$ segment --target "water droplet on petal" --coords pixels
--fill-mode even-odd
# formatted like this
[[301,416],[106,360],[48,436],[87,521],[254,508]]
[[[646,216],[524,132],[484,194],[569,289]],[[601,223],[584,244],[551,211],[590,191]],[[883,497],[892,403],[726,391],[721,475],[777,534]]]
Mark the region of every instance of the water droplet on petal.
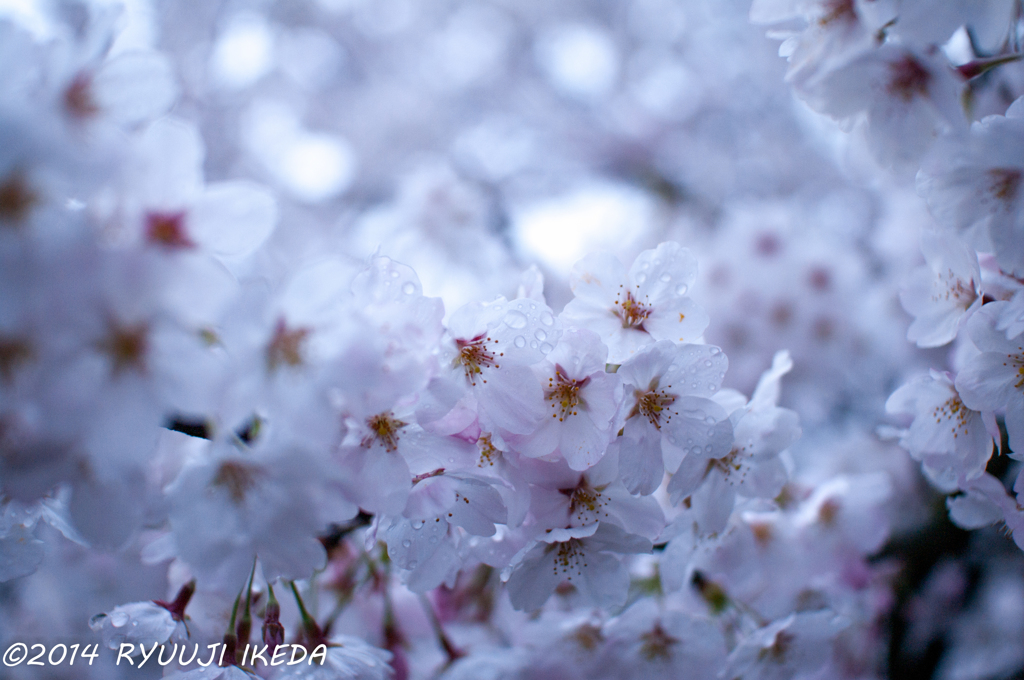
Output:
[[540,319],[541,323],[547,326],[552,326],[554,323],[554,319],[553,315],[549,312],[546,311],[541,314]]
[[438,542],[438,537],[436,536],[431,536],[429,540],[430,543],[433,544],[437,544]]
[[417,568],[418,564],[418,562],[414,560],[410,562],[409,563],[407,568],[410,570],[413,570]]
[[713,446],[709,444],[707,445],[706,445],[704,450],[706,454],[711,454],[713,450]]
[[545,340],[547,336],[546,332],[542,329],[538,329],[535,333],[535,337],[539,340],[541,341]]
[[407,539],[406,539],[402,541],[402,546],[406,548],[410,548],[411,546],[411,540]]
[[712,361],[708,360],[704,360],[706,361],[704,362],[706,367],[712,367],[713,365]]
[[[647,278],[646,274],[642,273],[637,273],[636,280],[638,284],[642,284],[645,282]],[[646,262],[645,265],[646,267]]]
[[400,276],[399,272],[395,270],[391,270],[389,275],[393,278],[397,278]]
[[545,354],[549,353],[553,349],[552,345],[546,342],[540,345],[540,351]]
[[534,349],[538,349],[538,343],[536,340],[532,340],[530,343],[531,348]]
[[524,328],[528,322],[526,315],[521,312],[513,310],[508,312],[505,316],[504,322],[511,328],[518,329]]
[[414,530],[419,530],[423,528],[424,522],[421,520],[415,520],[411,522],[411,525]]
[[411,282],[405,282],[402,287],[402,292],[407,295],[411,295],[415,293],[416,289],[415,285]]
[[514,343],[517,348],[524,348],[526,344],[526,339],[522,336],[515,336]]
[[659,278],[660,281],[667,283],[671,281],[671,275],[667,273],[663,273]]
[[675,293],[681,296],[686,294],[688,290],[688,286],[685,284],[679,284],[675,289]]
[[716,423],[716,419],[712,416],[709,415],[705,417],[705,422],[709,424],[714,424]]
[[720,354],[721,352],[720,348],[716,347],[717,346],[713,346],[711,347],[710,348],[710,354],[714,356]]
[[110,614],[110,621],[114,627],[121,627],[127,624],[130,618],[128,614],[124,612],[119,612],[115,611]]

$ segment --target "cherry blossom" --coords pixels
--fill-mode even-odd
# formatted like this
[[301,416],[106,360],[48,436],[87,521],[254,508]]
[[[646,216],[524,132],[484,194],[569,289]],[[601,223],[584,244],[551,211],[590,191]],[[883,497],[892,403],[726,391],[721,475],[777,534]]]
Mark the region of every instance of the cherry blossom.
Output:
[[600,607],[625,603],[629,580],[626,569],[615,554],[649,552],[652,546],[648,540],[629,534],[612,524],[594,523],[579,528],[550,530],[511,568],[508,583],[508,591],[514,607],[524,610],[539,609],[561,582],[566,581],[573,586],[589,601]]
[[983,298],[980,293],[981,273],[976,254],[954,238],[934,232],[926,232],[922,237],[922,249],[928,265],[915,271],[900,295],[902,306],[916,318],[908,331],[908,339],[923,347],[941,346],[953,340],[969,315],[981,306]]
[[631,491],[649,494],[661,483],[664,472],[674,473],[688,456],[693,464],[724,455],[732,442],[732,425],[725,410],[712,400],[725,376],[728,360],[718,347],[703,345],[680,345],[667,341],[660,341],[639,352],[619,368],[626,394],[624,409],[626,413],[620,452],[620,463],[623,480]]
[[792,362],[787,353],[781,352],[775,356],[771,369],[763,375],[749,403],[732,413],[728,422],[733,422],[733,440],[731,449],[723,455],[686,455],[667,488],[676,504],[686,496],[703,514],[695,519],[706,533],[722,530],[733,509],[736,496],[774,498],[779,494],[788,478],[787,469],[778,455],[801,436],[796,412],[778,407],[781,378],[792,369]]
[[593,329],[609,347],[608,361],[612,363],[623,363],[645,345],[660,340],[671,340],[677,342],[693,342],[699,339],[709,323],[707,313],[686,296],[696,279],[696,260],[690,252],[675,243],[667,242],[655,249],[642,252],[627,272],[617,258],[609,254],[595,254],[583,259],[573,267],[570,282],[575,296],[562,313],[563,322]]
[[956,389],[966,406],[977,411],[993,411],[1005,409],[1005,419],[1011,450],[1018,451],[1024,447],[1024,392],[1021,388],[1024,372],[1024,337],[1009,339],[1006,334],[997,330],[998,315],[1008,303],[996,302],[984,307],[972,317],[967,329],[970,337],[981,353],[968,362],[956,377]]
[[918,184],[932,211],[942,223],[964,235],[968,243],[979,250],[993,252],[999,264],[1006,272],[1018,275],[1024,274],[1024,251],[1021,246],[1021,208],[1019,192],[1023,169],[1016,151],[1022,143],[1024,105],[1018,99],[1006,112],[1006,116],[989,116],[973,124],[965,138],[953,136],[942,139],[923,162]]
[[560,341],[536,371],[542,377],[545,405],[551,417],[542,419],[530,436],[507,435],[506,441],[522,454],[531,457],[559,457],[565,459],[572,469],[581,470],[593,466],[608,447],[621,401],[621,381],[616,375],[605,372],[607,350],[596,334],[590,331],[570,329],[564,332]]
[[901,435],[900,442],[916,460],[921,460],[929,477],[942,487],[956,486],[957,480],[975,478],[983,472],[993,450],[992,432],[998,432],[993,423],[986,422],[984,414],[967,407],[955,388],[952,376],[932,371],[930,375],[917,378],[894,392],[885,405],[889,413],[899,413],[914,416],[913,424]]

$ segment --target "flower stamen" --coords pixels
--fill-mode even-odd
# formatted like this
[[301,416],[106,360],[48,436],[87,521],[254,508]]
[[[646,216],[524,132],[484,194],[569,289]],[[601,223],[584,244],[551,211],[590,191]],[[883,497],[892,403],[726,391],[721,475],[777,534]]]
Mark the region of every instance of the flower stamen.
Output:
[[581,380],[576,380],[569,378],[564,368],[556,364],[555,375],[549,379],[549,385],[545,391],[545,399],[551,403],[552,408],[557,410],[551,417],[557,417],[560,423],[569,415],[578,415],[578,407],[585,404],[580,395],[580,390],[589,383],[590,378],[586,377]]

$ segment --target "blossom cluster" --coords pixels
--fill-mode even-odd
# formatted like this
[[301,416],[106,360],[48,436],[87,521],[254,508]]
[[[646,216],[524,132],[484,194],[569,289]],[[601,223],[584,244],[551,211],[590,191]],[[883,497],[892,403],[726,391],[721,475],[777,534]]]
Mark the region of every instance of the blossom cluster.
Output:
[[[879,162],[900,171],[916,171],[916,187],[936,221],[920,237],[925,263],[910,274],[899,299],[914,319],[906,337],[922,348],[940,347],[961,339],[948,371],[933,370],[898,389],[887,402],[888,412],[913,418],[911,426],[900,434],[900,442],[918,462],[929,480],[946,493],[959,492],[947,501],[955,522],[970,529],[1003,520],[1011,531],[1021,523],[1019,505],[985,469],[995,449],[1004,447],[996,416],[1005,424],[1007,454],[1012,456],[1024,446],[1023,338],[1024,298],[1024,237],[1019,189],[1023,171],[1019,153],[1024,146],[1024,99],[1007,106],[991,101],[980,77],[1021,57],[1014,2],[992,3],[983,7],[952,3],[935,12],[929,3],[910,1],[887,3],[814,2],[798,7],[768,0],[753,3],[752,18],[765,23],[801,18],[806,26],[788,36],[782,51],[789,59],[788,82],[813,108],[851,124],[861,119],[869,145]],[[987,108],[999,111],[970,122]]]
[[[939,526],[918,468],[964,529],[1002,523],[1024,550],[1024,475],[1014,463],[1024,442],[1024,253],[1019,186],[1024,179],[1019,2],[929,4],[923,0],[638,0],[602,8],[494,1],[421,7],[403,0],[314,0],[186,11],[177,3],[67,1],[39,8],[35,21],[0,20],[0,213],[0,640],[88,635],[110,651],[89,677],[258,678],[862,678],[900,676],[902,659],[945,644],[941,677],[993,677],[1024,665],[1024,591],[1013,579],[1024,557],[981,530],[974,552],[917,553],[912,540]],[[788,62],[768,58],[763,23],[772,24]],[[843,131],[791,102],[787,87]],[[310,663],[257,664],[289,653]],[[182,648],[166,666],[151,651]],[[209,662],[184,650],[215,649]]]
[[[1022,497],[1024,480],[1017,465],[1004,472],[997,456],[1020,460],[1024,441],[1024,305],[1024,210],[1021,200],[1024,100],[1018,97],[1013,66],[1022,57],[1019,2],[933,4],[908,0],[881,3],[820,1],[802,4],[757,0],[750,17],[760,23],[790,22],[780,54],[788,58],[787,80],[797,94],[813,108],[862,131],[876,161],[897,175],[915,176],[916,191],[926,203],[932,219],[923,227],[919,244],[925,262],[907,275],[899,300],[913,319],[906,337],[920,348],[953,347],[940,367],[914,377],[888,397],[886,410],[900,419],[901,429],[887,429],[920,465],[928,481],[945,495],[951,521],[968,530],[1001,523],[1020,549],[1024,549]],[[971,673],[997,673],[1003,659],[977,664]]]

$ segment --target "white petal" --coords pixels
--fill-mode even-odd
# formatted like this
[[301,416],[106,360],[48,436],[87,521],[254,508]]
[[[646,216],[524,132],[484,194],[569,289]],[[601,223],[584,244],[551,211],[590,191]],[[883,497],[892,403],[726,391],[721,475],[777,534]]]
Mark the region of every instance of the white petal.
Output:
[[277,219],[276,202],[270,193],[253,184],[245,182],[226,182],[209,186],[202,196],[196,201],[191,212],[190,227],[197,242],[218,256],[229,258],[242,258],[254,252],[269,236],[273,230]]
[[177,97],[178,89],[171,63],[162,53],[145,51],[134,51],[122,53],[104,64],[93,78],[92,85],[97,104],[116,122],[123,125],[134,125],[154,118],[168,111]]

